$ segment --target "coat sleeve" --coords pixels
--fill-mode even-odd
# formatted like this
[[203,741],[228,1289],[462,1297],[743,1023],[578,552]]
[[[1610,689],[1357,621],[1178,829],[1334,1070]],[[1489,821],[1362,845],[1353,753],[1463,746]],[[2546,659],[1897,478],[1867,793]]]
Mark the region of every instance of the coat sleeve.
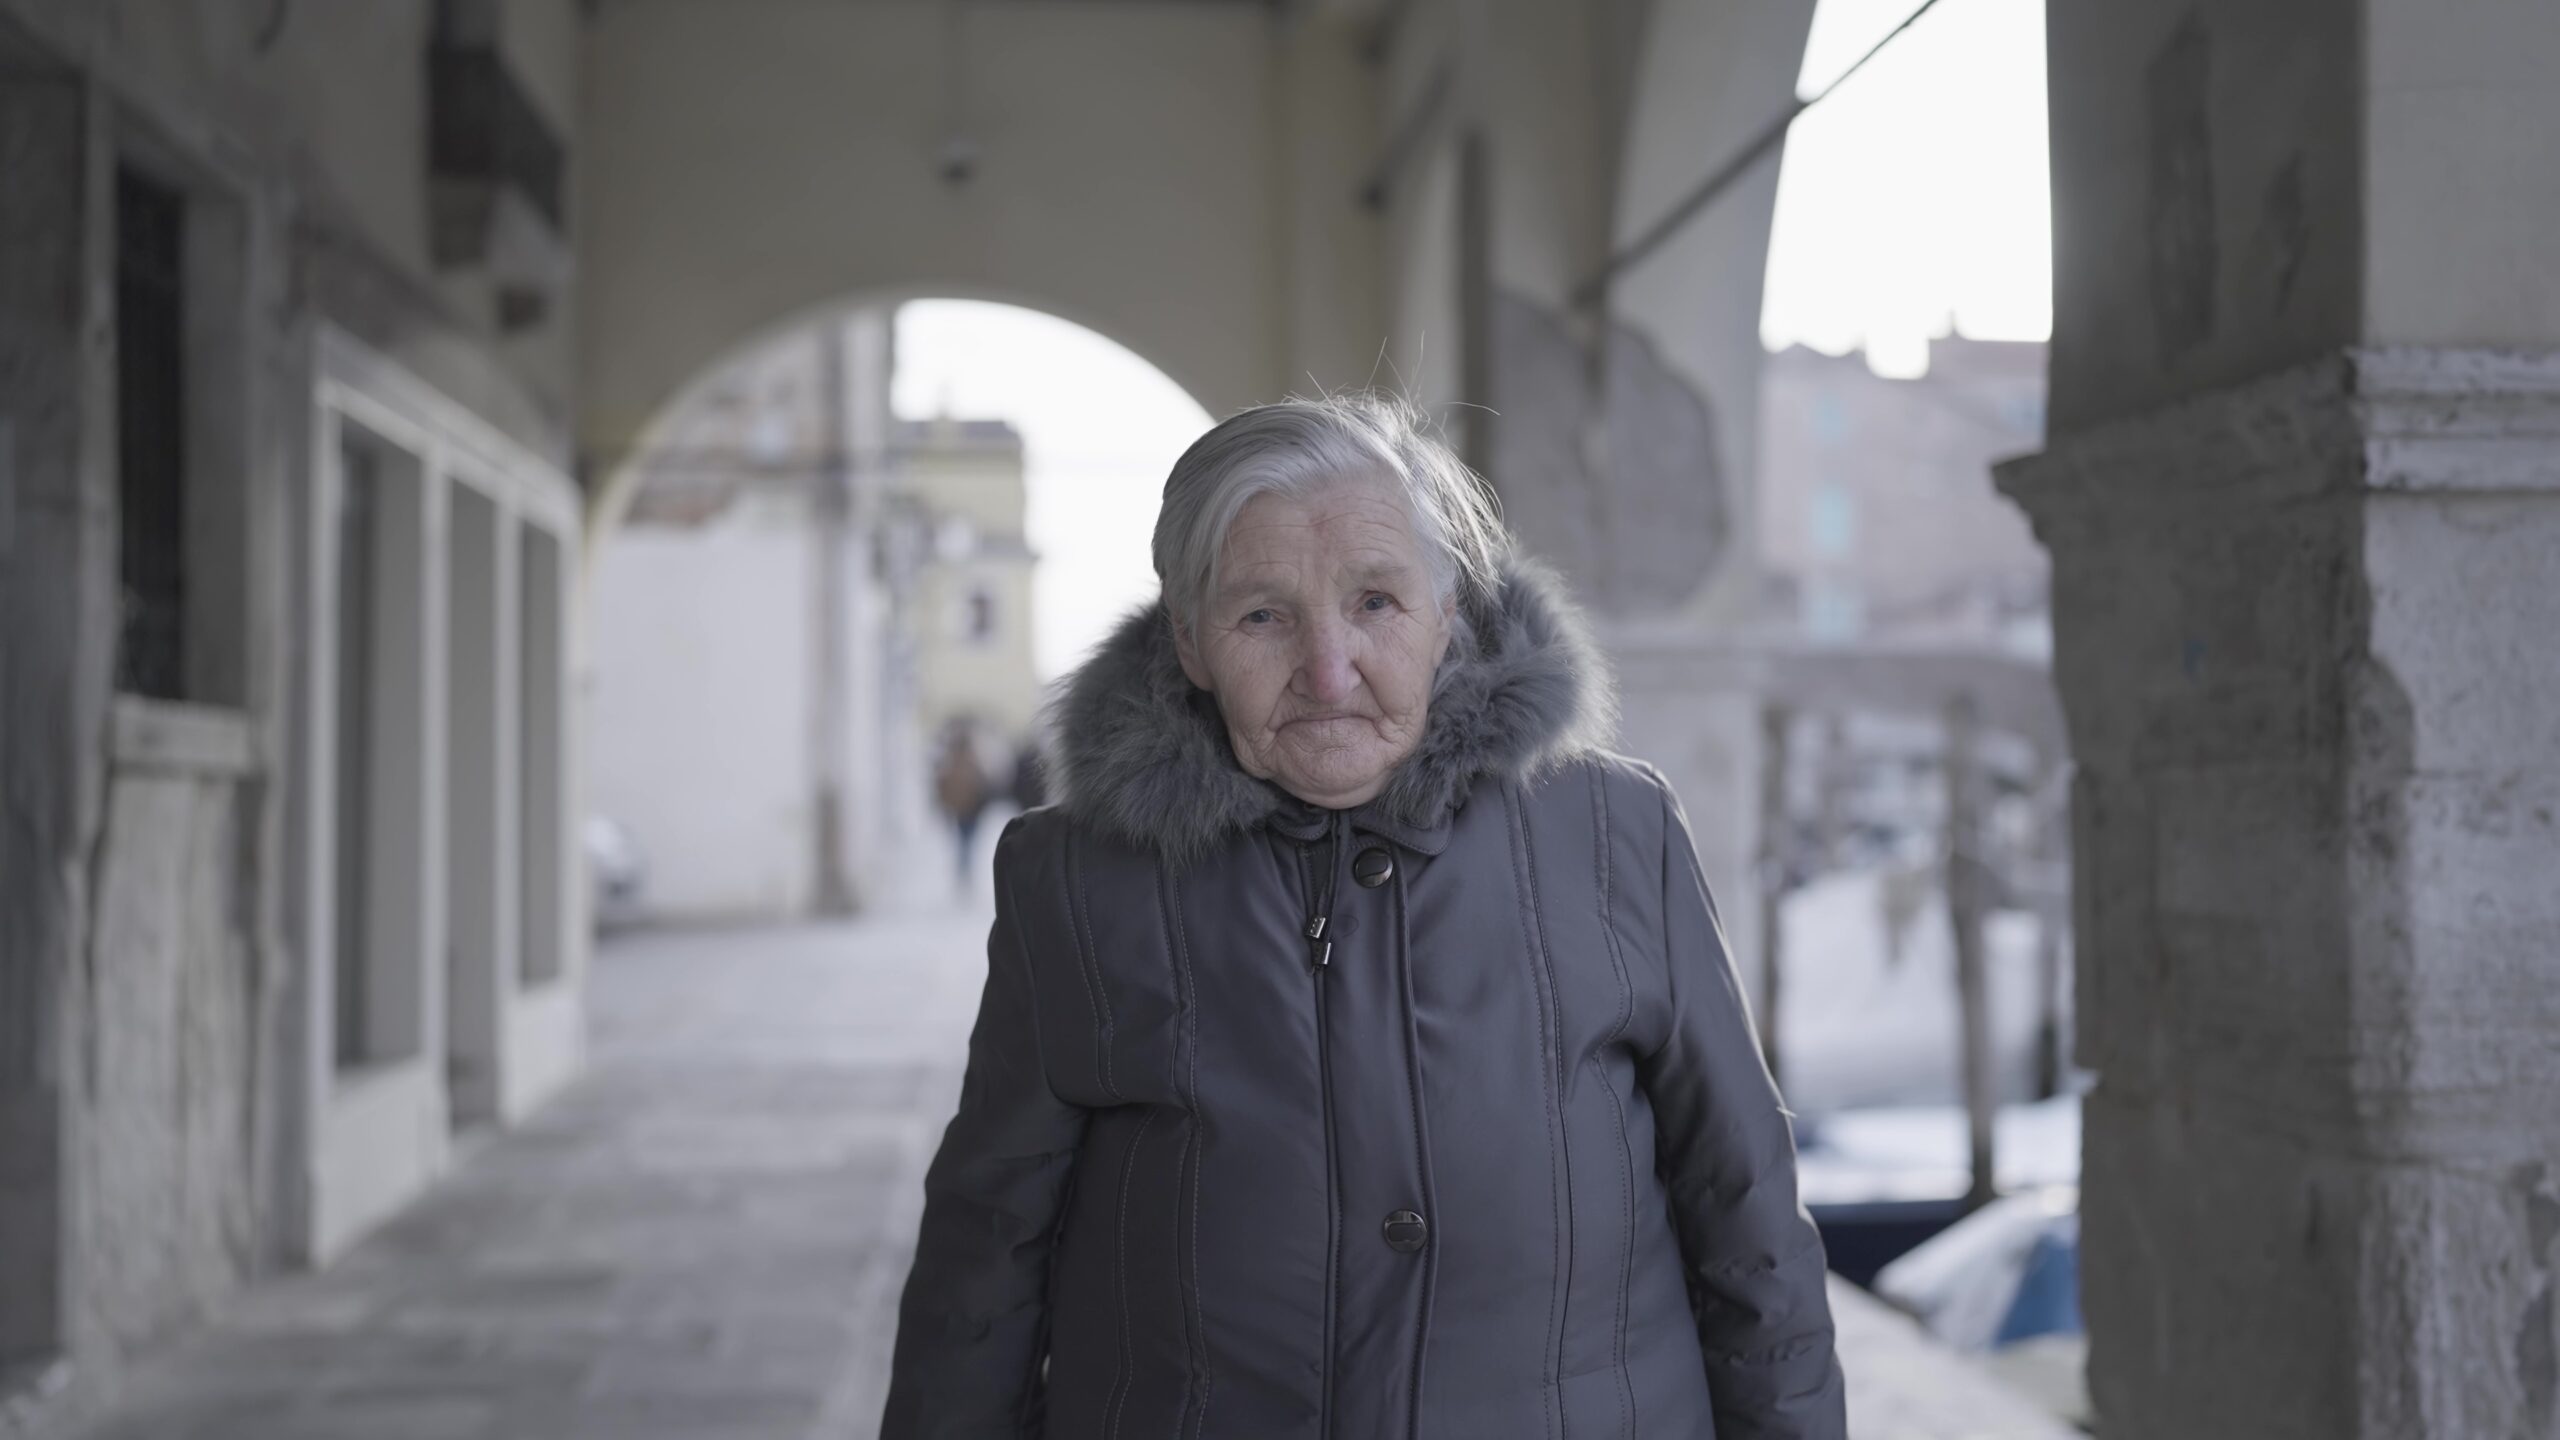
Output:
[[902,1300],[881,1440],[1018,1440],[1039,1435],[1045,1390],[1049,1261],[1061,1222],[1088,1112],[1054,1096],[1042,1065],[1032,978],[1012,892],[1014,825],[998,850],[996,919],[990,936],[988,973],[972,1038],[959,1106],[925,1178],[926,1197],[915,1255]]
[[1679,804],[1659,777],[1664,829],[1664,919],[1672,1023],[1660,1047],[1641,1059],[1639,1073],[1657,1120],[1657,1166],[1665,1182],[1693,1299],[1719,1440],[1843,1440],[1846,1430],[1843,1378],[1836,1357],[1821,1238],[1799,1201],[1791,1121],[1762,1058],[1754,1027]]

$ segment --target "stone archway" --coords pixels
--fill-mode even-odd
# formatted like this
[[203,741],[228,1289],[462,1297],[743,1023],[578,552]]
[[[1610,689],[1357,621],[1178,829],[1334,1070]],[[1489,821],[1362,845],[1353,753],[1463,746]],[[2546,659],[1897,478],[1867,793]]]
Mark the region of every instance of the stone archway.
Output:
[[[1224,412],[1209,391],[1159,357],[1074,309],[1014,290],[986,286],[958,287],[917,282],[827,297],[792,312],[752,326],[708,350],[694,370],[679,379],[614,449],[588,448],[584,453],[590,543],[607,538],[626,513],[639,483],[638,462],[647,456],[671,418],[683,413],[707,385],[741,361],[786,338],[843,317],[866,313],[890,316],[905,302],[921,300],[973,300],[1017,307],[1076,325],[1120,346],[1159,371],[1214,416]],[[1227,410],[1258,402],[1254,398],[1239,398]]]
[[1274,397],[1293,386],[1358,384],[1369,372],[1380,332],[1375,248],[1356,198],[1374,86],[1349,19],[1323,14],[1276,18],[1259,6],[630,6],[601,7],[590,24],[582,199],[580,452],[593,485],[683,386],[747,338],[846,297],[969,296],[1026,304],[1111,336],[1173,376],[1215,414]]

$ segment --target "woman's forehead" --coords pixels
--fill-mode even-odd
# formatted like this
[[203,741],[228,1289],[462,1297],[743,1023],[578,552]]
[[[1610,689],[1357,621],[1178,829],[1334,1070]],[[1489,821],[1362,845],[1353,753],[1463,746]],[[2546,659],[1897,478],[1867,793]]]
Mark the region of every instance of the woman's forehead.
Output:
[[1409,513],[1381,487],[1351,484],[1304,496],[1268,494],[1257,497],[1239,513],[1222,546],[1222,587],[1253,582],[1257,572],[1319,570],[1349,575],[1390,576],[1421,568],[1421,552]]
[[1247,501],[1227,530],[1222,547],[1227,552],[1273,544],[1301,545],[1388,544],[1410,549],[1416,539],[1411,510],[1390,480],[1357,473],[1330,478],[1311,488],[1294,491],[1264,491]]

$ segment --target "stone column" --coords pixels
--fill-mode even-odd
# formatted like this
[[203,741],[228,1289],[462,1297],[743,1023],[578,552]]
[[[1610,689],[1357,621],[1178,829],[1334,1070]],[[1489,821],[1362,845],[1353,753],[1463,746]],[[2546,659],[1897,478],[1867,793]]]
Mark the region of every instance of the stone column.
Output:
[[2082,1225],[2092,1389],[2108,1434],[2130,1438],[2555,1436],[2553,1295],[2560,1268],[2560,685],[2560,357],[2429,349],[2356,351],[2076,436],[2002,473],[2054,553],[2058,675],[2074,743],[2080,1056],[2101,1078],[2087,1106]]
[[2053,554],[2057,676],[2073,747],[2079,1054],[2100,1080],[2087,1105],[2081,1240],[2091,1382],[2103,1433],[2118,1440],[2414,1440],[2560,1436],[2560,656],[2560,192],[2516,179],[2560,145],[2560,11],[2457,0],[2243,0],[2184,8],[2116,3],[2049,6],[2057,286],[2049,449],[2000,472]]
[[106,222],[111,183],[102,97],[73,75],[21,62],[0,78],[0,446],[0,703],[0,1049],[0,1401],[28,1368],[95,1349],[79,1299],[80,1194],[66,1158],[77,1150],[80,1032],[91,903],[89,857],[101,824],[105,728],[116,611],[113,453],[99,438],[112,434]]

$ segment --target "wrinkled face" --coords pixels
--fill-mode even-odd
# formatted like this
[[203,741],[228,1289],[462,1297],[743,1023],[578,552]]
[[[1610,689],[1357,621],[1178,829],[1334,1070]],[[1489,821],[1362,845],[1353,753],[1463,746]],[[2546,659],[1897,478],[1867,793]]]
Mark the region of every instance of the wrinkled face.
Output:
[[1214,693],[1242,768],[1315,805],[1336,810],[1357,806],[1378,795],[1391,771],[1421,740],[1434,675],[1450,639],[1450,608],[1435,596],[1429,566],[1406,511],[1381,480],[1348,476],[1301,498],[1261,494],[1243,508],[1222,547],[1217,588],[1177,632],[1181,662],[1192,682]]

